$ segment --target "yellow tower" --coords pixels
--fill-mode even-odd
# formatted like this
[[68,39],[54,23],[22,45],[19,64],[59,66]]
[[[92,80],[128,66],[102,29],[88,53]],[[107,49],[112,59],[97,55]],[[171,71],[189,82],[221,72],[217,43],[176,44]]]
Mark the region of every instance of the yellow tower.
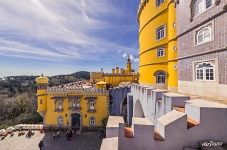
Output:
[[130,57],[128,57],[127,62],[126,69],[126,73],[131,73],[132,71],[131,61]]
[[37,111],[43,118],[47,110],[47,87],[49,80],[47,77],[43,76],[43,74],[39,77],[35,79],[37,80],[35,80],[37,84],[37,97],[38,109]]
[[157,88],[161,88],[168,89],[173,91],[177,91],[177,50],[176,27],[176,14],[175,5],[172,0],[141,0],[140,5],[138,11],[139,33],[139,42],[140,46],[139,55],[140,62],[139,63],[139,70],[140,76],[139,83],[153,86]]

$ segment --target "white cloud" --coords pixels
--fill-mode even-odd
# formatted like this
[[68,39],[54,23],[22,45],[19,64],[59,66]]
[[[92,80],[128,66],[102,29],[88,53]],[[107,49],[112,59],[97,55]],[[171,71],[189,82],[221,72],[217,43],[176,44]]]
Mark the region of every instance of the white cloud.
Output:
[[125,53],[121,56],[124,58],[126,58],[127,57],[127,53]]
[[131,54],[130,53],[129,57],[132,61],[133,60],[135,59],[133,55]]
[[[121,10],[114,6],[107,0],[66,0],[62,1],[50,0],[19,0],[9,0],[5,1],[0,1],[0,33],[5,34],[0,40],[0,55],[14,56],[19,57],[25,57],[37,59],[46,59],[55,60],[56,58],[63,57],[81,59],[92,59],[96,60],[99,59],[97,54],[103,54],[115,51],[119,49],[128,49],[128,48],[101,37],[90,34],[95,30],[101,30],[104,28],[116,27],[108,22],[103,15],[120,16],[124,14]],[[34,41],[38,41],[38,44],[34,44]],[[46,46],[41,46],[44,42]]]
[[139,58],[137,58],[131,54],[129,56],[131,60],[135,61],[133,62],[138,62],[139,60]]
[[[122,55],[123,58],[127,58],[129,56],[130,59],[135,62],[139,62],[139,58],[138,58],[131,54],[127,54],[125,51]],[[122,53],[122,51],[117,51],[120,53]]]

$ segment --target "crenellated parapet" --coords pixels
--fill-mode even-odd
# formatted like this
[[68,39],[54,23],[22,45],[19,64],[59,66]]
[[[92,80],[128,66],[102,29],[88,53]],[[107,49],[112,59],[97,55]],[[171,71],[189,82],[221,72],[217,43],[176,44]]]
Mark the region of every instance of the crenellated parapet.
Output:
[[69,87],[71,88],[66,87],[62,88],[54,87],[48,87],[47,89],[47,93],[52,96],[57,96],[58,94],[58,96],[62,95],[60,96],[75,95],[92,95],[96,96],[101,95],[108,95],[108,91],[104,89],[90,88],[75,88]]
[[149,0],[141,0],[139,5],[137,14],[138,20],[139,23],[139,18],[144,7],[145,7]]
[[[194,99],[186,102],[183,110],[179,109],[174,109],[162,116],[157,119],[157,126],[153,121],[148,118],[144,118],[132,117],[132,126],[126,126],[126,124],[121,122],[120,118],[114,120],[110,116],[108,122],[110,125],[115,124],[115,128],[118,128],[118,132],[111,128],[107,128],[107,132],[113,133],[111,134],[116,136],[110,136],[103,140],[102,146],[101,150],[105,149],[106,145],[113,145],[112,147],[114,147],[109,150],[123,150],[132,149],[155,150],[161,150],[184,149],[191,148],[198,149],[203,142],[211,142],[209,141],[227,143],[227,120],[226,116],[227,112],[227,105],[225,105],[200,99]],[[113,144],[117,141],[118,145],[114,145]]]
[[115,73],[105,73],[105,76],[119,76],[117,75],[122,76],[139,76],[139,73],[133,72],[129,73],[123,73],[119,74]]

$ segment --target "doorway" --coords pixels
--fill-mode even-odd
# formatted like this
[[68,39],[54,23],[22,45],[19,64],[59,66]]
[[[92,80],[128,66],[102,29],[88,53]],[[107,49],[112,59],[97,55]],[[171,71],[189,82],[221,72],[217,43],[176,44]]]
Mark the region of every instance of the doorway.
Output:
[[72,115],[71,113],[71,125],[72,129],[74,129],[81,130],[82,122],[81,118],[81,114],[77,113],[73,113]]

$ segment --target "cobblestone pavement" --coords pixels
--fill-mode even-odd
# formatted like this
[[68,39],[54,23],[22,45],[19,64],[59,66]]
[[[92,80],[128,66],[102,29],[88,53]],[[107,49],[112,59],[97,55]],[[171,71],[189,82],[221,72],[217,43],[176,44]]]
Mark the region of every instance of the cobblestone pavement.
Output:
[[53,140],[53,136],[52,138],[53,133],[49,132],[44,134],[44,133],[35,132],[35,135],[30,138],[26,138],[25,135],[20,137],[19,138],[16,131],[13,137],[7,136],[4,140],[0,141],[0,150],[39,150],[38,145],[38,144],[42,139],[44,143],[44,149],[42,150],[99,150],[101,145],[102,139],[98,137],[96,132],[93,132],[83,133],[79,135],[74,136],[72,140],[71,141],[67,141],[65,136],[61,135],[59,139]]

